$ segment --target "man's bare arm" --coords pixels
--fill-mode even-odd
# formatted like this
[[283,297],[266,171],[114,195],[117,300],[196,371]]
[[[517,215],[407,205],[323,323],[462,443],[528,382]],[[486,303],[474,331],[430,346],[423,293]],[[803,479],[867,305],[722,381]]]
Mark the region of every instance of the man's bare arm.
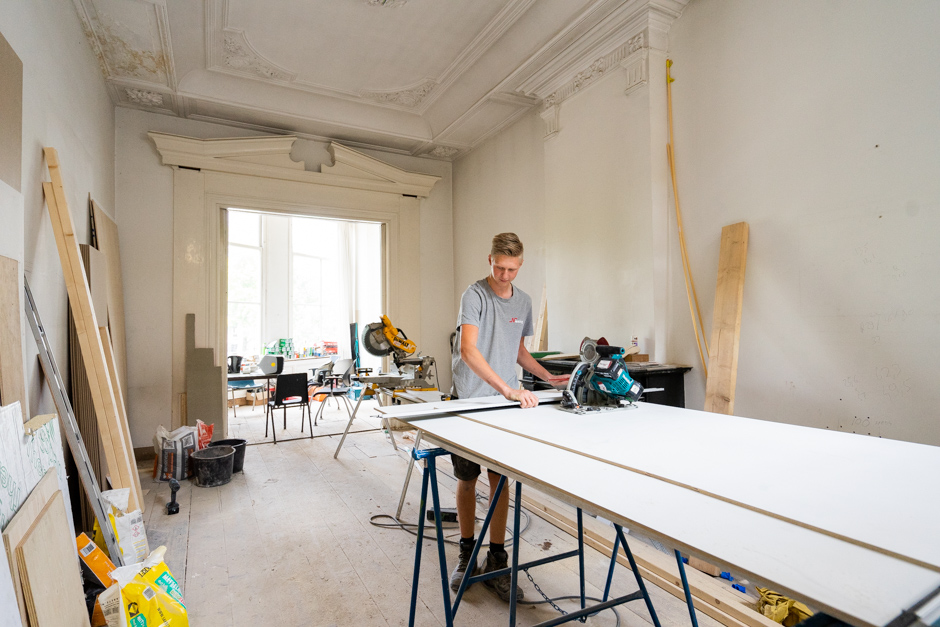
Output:
[[520,342],[517,360],[517,363],[527,371],[544,381],[554,384],[567,384],[570,375],[553,375],[540,365],[527,349],[524,344],[524,337]]
[[462,324],[460,335],[460,348],[461,358],[475,374],[509,400],[519,401],[523,408],[533,407],[538,404],[538,398],[532,393],[523,389],[513,389],[494,371],[477,347],[479,329],[476,325]]

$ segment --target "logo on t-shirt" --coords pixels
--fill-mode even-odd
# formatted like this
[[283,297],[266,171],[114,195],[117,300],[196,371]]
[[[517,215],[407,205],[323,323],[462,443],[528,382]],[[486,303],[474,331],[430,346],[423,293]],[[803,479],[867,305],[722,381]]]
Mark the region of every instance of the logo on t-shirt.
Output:
[[512,323],[516,323],[523,324],[524,322],[523,320],[515,317],[512,317],[509,322]]

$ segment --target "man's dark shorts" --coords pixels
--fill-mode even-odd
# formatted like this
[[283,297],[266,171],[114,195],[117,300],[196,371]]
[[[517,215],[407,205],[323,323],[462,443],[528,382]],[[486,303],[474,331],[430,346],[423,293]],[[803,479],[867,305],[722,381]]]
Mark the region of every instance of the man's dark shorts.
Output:
[[481,473],[481,466],[478,464],[452,453],[451,455],[455,476],[460,480],[469,481],[473,481],[477,479]]

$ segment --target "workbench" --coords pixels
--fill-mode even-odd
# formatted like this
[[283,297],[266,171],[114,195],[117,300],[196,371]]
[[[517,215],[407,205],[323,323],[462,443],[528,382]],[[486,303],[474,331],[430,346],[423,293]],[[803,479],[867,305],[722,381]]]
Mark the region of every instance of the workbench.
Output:
[[[496,408],[504,399],[492,397],[379,409],[386,416],[410,422],[427,441],[585,510],[765,585],[845,621],[863,627],[910,625],[908,610],[923,602],[920,611],[931,619],[920,624],[940,624],[940,501],[936,484],[940,471],[940,448],[892,440],[645,403],[635,409],[578,417],[544,402],[534,409]],[[540,393],[546,400],[559,397],[557,393]]]

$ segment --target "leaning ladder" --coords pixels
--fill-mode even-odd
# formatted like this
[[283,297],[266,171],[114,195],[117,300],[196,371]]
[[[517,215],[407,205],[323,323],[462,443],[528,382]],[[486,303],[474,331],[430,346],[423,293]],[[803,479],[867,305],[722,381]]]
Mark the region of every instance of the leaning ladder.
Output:
[[48,382],[58,414],[64,427],[66,437],[77,466],[85,491],[89,498],[97,518],[113,563],[117,566],[123,566],[123,561],[114,531],[105,512],[98,483],[94,473],[68,397],[34,301],[28,282],[24,278],[26,302],[25,311],[38,348],[41,365]]

